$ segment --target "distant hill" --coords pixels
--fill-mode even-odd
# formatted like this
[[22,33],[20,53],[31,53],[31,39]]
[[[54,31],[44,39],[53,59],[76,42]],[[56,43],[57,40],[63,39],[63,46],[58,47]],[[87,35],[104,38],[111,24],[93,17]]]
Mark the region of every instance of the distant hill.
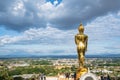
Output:
[[107,54],[103,54],[93,55],[86,55],[86,57],[91,58],[116,58],[116,57],[120,58],[120,54],[113,54],[105,53]]
[[[77,55],[33,55],[25,53],[19,53],[17,54],[12,54],[8,55],[0,56],[0,58],[77,58]],[[86,58],[117,58],[115,57],[120,58],[120,54],[100,54],[96,55],[86,55]]]

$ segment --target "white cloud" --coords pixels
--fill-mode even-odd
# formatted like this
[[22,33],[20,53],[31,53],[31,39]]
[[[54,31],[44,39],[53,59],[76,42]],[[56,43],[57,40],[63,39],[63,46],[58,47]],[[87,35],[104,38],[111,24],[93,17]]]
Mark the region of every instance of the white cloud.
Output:
[[[18,31],[24,31],[32,27],[37,27],[37,28],[41,27],[45,27],[48,23],[53,27],[66,30],[72,29],[76,29],[75,28],[74,26],[78,25],[80,21],[87,23],[100,16],[103,16],[108,14],[109,13],[115,13],[120,10],[120,4],[119,6],[120,1],[118,0],[112,1],[114,0],[105,0],[107,1],[102,0],[98,0],[94,1],[90,0],[68,0],[70,1],[64,0],[59,4],[58,3],[58,0],[55,0],[53,4],[44,0],[13,0],[11,1],[7,0],[5,1],[0,1],[0,25],[4,25],[7,28]],[[59,5],[55,6],[57,4]]]
[[[120,32],[119,24],[120,26],[120,17],[119,19],[115,13],[115,15],[113,14],[114,15],[110,14],[109,15],[101,17],[96,18],[93,22],[87,25],[86,28],[87,31],[85,32],[89,33],[89,34],[91,37],[92,39],[94,36],[94,39],[98,39],[102,40],[100,39],[104,40],[109,39],[113,39],[113,37],[117,37],[120,36],[119,32],[120,34],[119,30]],[[97,36],[98,35],[100,36]]]
[[58,0],[55,0],[54,3],[55,7],[58,3]]
[[9,54],[12,50],[13,54],[15,52],[20,52],[33,53],[41,54],[42,53],[46,54],[50,53],[52,54],[56,53],[57,54],[61,53],[62,54],[67,53],[65,54],[70,53],[71,53],[75,52],[75,48],[70,45],[73,45],[74,44],[74,40],[75,30],[71,30],[65,31],[50,27],[49,25],[48,27],[44,28],[32,28],[23,32],[21,35],[17,36],[12,36],[8,35],[6,36],[2,36],[0,37],[0,41],[1,49],[7,50],[10,51]]
[[[0,23],[1,25],[5,25],[8,29],[12,29],[14,30],[21,31],[20,35],[13,36],[9,35],[6,35],[0,36],[0,52],[5,52],[6,49],[6,53],[13,52],[21,51],[31,53],[61,53],[65,54],[70,53],[74,53],[76,52],[76,48],[74,42],[74,36],[77,32],[77,28],[80,21],[87,23],[85,27],[86,33],[89,37],[88,52],[86,53],[90,53],[92,54],[97,53],[101,53],[110,52],[119,53],[120,51],[120,46],[118,46],[120,41],[120,27],[119,29],[120,21],[120,12],[116,13],[118,14],[112,13],[118,11],[119,11],[120,7],[119,6],[119,2],[118,0],[114,1],[110,0],[108,5],[108,0],[104,1],[105,0],[88,1],[90,0],[84,1],[86,0],[71,0],[69,1],[65,0],[61,3],[59,5],[55,6],[57,3],[57,0],[53,6],[50,2],[46,2],[42,0],[34,0],[36,1],[28,0],[16,0],[19,2],[14,3],[10,3],[9,8],[7,6],[3,7],[0,8],[0,11],[5,8],[6,9],[2,11],[4,12],[0,12]],[[4,4],[6,5],[7,4],[8,6],[8,3]]]
[[[63,3],[62,3],[57,6],[54,5],[49,2],[46,3],[42,5],[38,5],[38,9],[39,9],[38,15],[39,17],[44,16],[44,17],[47,21],[48,23],[52,20],[56,18],[58,18],[62,16],[64,16],[65,12],[64,11],[64,7]],[[61,12],[62,10],[62,14]]]
[[[103,53],[115,53],[113,54],[118,53],[120,52],[120,47],[119,45],[120,45],[119,43],[120,39],[120,26],[119,28],[120,23],[120,19],[118,15],[116,14],[108,14],[107,16],[99,17],[94,20],[90,23],[85,26],[86,28],[86,33],[88,34],[89,38],[89,45],[88,43],[89,48],[88,49],[89,53],[93,53],[91,54],[96,53],[100,54]],[[115,47],[118,46],[119,46],[119,48],[119,49]],[[108,48],[109,47],[111,48]]]
[[[51,25],[49,25],[45,28],[30,28],[30,29],[25,31],[19,35],[17,36],[9,36],[11,35],[1,36],[0,38],[1,50],[13,51],[15,49],[14,53],[15,52],[19,51],[23,51],[27,53],[33,53],[42,54],[40,53],[46,54],[50,53],[51,54],[56,54],[54,53],[61,54],[68,54],[73,53],[71,54],[76,54],[76,46],[74,42],[74,35],[78,33],[77,28],[74,30],[62,30],[55,28],[49,26]],[[120,48],[119,44],[120,40],[120,30],[119,26],[120,24],[120,20],[117,14],[109,14],[109,15],[101,17],[99,17],[94,20],[90,23],[85,26],[85,34],[89,35],[88,50],[86,54],[93,54],[110,53],[118,53],[120,52]]]
[[16,15],[17,16],[22,14],[23,16],[25,12],[24,3],[22,1],[19,1],[15,2],[15,4],[12,9],[14,10],[12,11],[14,15]]
[[21,36],[10,37],[9,35],[4,35],[6,36],[1,36],[0,39],[0,45],[4,45],[5,44],[17,42],[23,39]]

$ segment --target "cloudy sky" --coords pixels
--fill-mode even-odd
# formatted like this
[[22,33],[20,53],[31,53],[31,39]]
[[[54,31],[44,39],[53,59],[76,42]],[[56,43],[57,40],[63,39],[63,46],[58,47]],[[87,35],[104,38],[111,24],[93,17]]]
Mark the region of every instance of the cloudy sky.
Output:
[[0,55],[6,55],[11,54],[9,55],[19,54],[26,53],[24,54],[45,55],[72,55],[77,54],[76,50],[76,46],[74,42],[74,35],[78,33],[77,29],[80,23],[81,22],[82,22],[85,28],[85,34],[89,35],[88,50],[86,54],[116,54],[120,53],[120,0],[67,0],[0,0]]

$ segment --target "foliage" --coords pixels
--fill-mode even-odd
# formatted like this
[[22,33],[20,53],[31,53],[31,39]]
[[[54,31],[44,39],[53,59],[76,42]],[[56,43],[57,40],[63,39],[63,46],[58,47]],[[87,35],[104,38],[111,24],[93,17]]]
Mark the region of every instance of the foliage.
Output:
[[15,75],[26,74],[30,74],[37,73],[35,74],[44,73],[46,75],[50,75],[52,72],[52,75],[55,75],[59,72],[52,66],[38,66],[40,67],[34,66],[36,67],[32,66],[28,66],[30,67],[18,67],[13,70],[9,71],[9,75],[12,75],[10,76]]
[[31,65],[52,65],[52,62],[51,62],[47,60],[43,60],[39,61],[33,61],[32,60]]
[[0,80],[13,80],[11,76],[9,76],[8,71],[5,67],[1,67],[3,68],[0,68]]

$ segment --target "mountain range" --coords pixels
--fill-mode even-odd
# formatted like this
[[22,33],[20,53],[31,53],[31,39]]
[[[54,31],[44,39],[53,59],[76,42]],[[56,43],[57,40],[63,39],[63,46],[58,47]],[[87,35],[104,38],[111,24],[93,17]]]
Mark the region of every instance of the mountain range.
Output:
[[[0,56],[0,58],[77,58],[77,55],[38,55],[23,53],[17,53],[19,54],[14,54],[4,55]],[[86,53],[86,57],[89,58],[117,58],[115,57],[120,58],[120,54],[113,54],[107,53],[105,54],[101,54],[93,55],[95,54],[87,55]]]

